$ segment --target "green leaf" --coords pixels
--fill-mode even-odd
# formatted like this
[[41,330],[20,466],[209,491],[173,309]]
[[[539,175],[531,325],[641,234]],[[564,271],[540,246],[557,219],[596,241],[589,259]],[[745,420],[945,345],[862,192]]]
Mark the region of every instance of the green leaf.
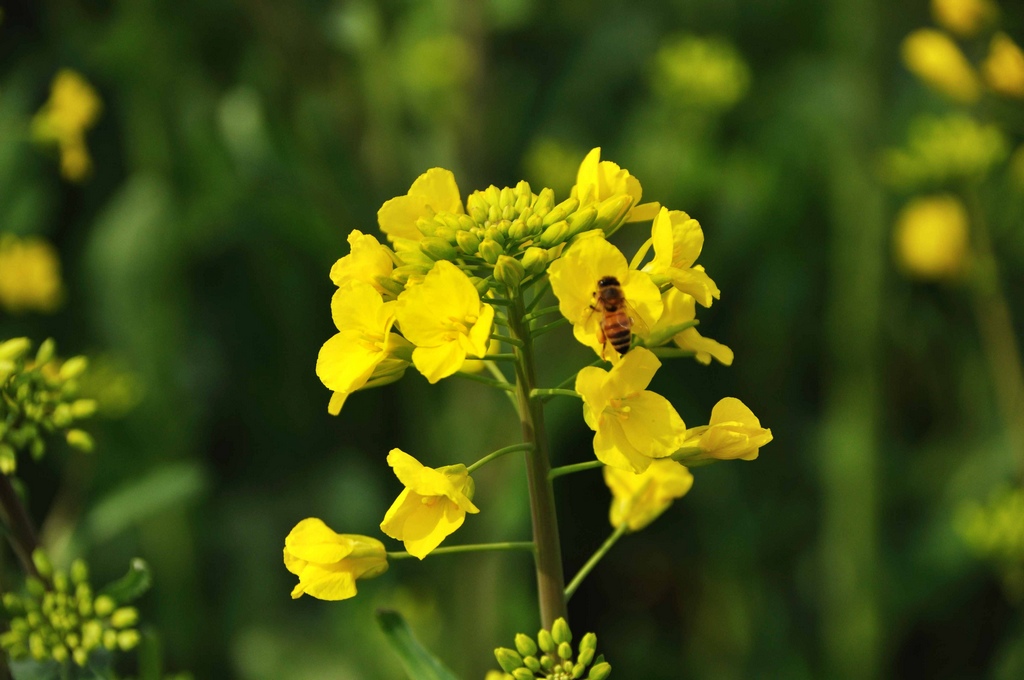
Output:
[[127,574],[119,579],[105,586],[97,595],[107,595],[120,605],[125,605],[137,599],[149,589],[152,583],[152,576],[147,563],[139,558],[134,558],[131,563]]
[[414,636],[407,623],[399,612],[391,610],[378,610],[376,616],[380,627],[391,646],[398,654],[403,667],[411,680],[458,680],[458,678],[427,650]]
[[61,666],[58,662],[51,660],[44,662],[40,662],[33,660],[20,660],[16,661],[10,661],[9,666],[13,680],[61,680]]

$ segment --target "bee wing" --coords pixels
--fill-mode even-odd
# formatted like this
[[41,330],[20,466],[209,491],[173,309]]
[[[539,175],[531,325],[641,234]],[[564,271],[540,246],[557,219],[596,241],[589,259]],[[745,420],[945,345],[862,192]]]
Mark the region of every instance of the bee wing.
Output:
[[646,338],[650,336],[650,328],[638,311],[626,300],[625,305],[627,314],[633,323],[632,332],[636,335]]

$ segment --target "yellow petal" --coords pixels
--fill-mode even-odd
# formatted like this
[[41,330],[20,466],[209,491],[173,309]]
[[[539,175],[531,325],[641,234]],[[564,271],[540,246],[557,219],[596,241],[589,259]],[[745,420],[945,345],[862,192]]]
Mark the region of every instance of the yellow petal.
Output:
[[308,594],[318,599],[329,601],[339,601],[353,597],[357,594],[354,575],[347,571],[341,571],[326,569],[317,565],[308,565],[300,575],[300,584],[292,591],[292,597],[296,598],[302,594]]
[[731,366],[734,359],[734,353],[729,347],[712,339],[701,336],[694,327],[680,333],[674,337],[675,344],[682,349],[695,352],[695,357],[697,361],[705,365],[710,364],[711,358],[715,359],[725,366]]
[[661,364],[660,360],[649,350],[645,348],[639,347],[632,350],[622,357],[621,361],[610,371],[608,378],[608,394],[613,398],[622,398],[643,391],[650,383]]
[[391,239],[406,239],[418,242],[423,236],[415,226],[418,218],[429,218],[438,212],[449,212],[461,215],[464,211],[458,188],[453,175],[450,171],[439,168],[432,168],[422,175],[415,181],[406,195],[391,199],[385,203],[378,212],[378,222],[381,229]]
[[617,419],[606,417],[596,433],[593,441],[595,454],[598,460],[609,466],[639,473],[647,469],[654,459],[645,456],[634,448],[630,443]]
[[327,564],[339,561],[345,558],[352,550],[351,543],[344,540],[321,520],[317,518],[307,518],[298,523],[291,531],[285,539],[285,549],[295,557],[312,563]]
[[683,421],[669,401],[662,396],[650,391],[644,391],[623,401],[629,408],[628,418],[620,420],[623,432],[630,444],[643,455],[652,458],[661,458],[671,455],[680,447],[686,428]]
[[432,384],[459,371],[466,359],[466,351],[456,342],[433,347],[417,347],[412,354],[413,363],[420,372]]

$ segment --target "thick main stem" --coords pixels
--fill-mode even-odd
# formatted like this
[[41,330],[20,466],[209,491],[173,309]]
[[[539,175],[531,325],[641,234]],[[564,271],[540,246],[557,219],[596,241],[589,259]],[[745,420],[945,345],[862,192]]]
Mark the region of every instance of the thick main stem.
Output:
[[524,441],[534,445],[533,450],[526,453],[527,475],[530,497],[533,536],[536,547],[535,559],[539,602],[542,627],[550,629],[556,619],[567,615],[563,567],[552,483],[549,479],[550,459],[541,401],[531,399],[531,391],[537,386],[532,343],[527,323],[524,319],[525,311],[522,299],[518,298],[509,310],[509,328],[513,336],[522,341],[523,347],[516,347],[516,391]]

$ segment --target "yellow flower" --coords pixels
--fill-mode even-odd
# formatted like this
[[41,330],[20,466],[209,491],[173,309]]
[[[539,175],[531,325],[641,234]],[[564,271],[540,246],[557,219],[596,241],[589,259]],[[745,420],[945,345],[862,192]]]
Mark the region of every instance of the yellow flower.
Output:
[[76,72],[67,69],[59,71],[53,82],[50,98],[32,120],[32,134],[38,141],[58,143],[61,153],[62,174],[71,181],[80,181],[91,171],[91,161],[85,143],[85,131],[94,125],[102,109],[102,104],[94,89]]
[[919,29],[907,36],[902,43],[902,55],[907,68],[929,86],[958,102],[965,103],[975,103],[980,95],[980,84],[974,70],[954,41],[948,36],[940,31],[932,29]]
[[901,211],[897,217],[894,235],[894,244],[896,259],[902,270],[912,276],[927,280],[938,280],[956,277],[963,271],[969,250],[969,227],[966,209],[958,199],[949,194],[912,199]]
[[322,346],[317,359],[316,372],[323,384],[334,392],[327,409],[333,416],[338,414],[349,394],[364,387],[385,384],[401,377],[408,362],[395,356],[396,351],[409,350],[409,343],[392,332],[397,302],[385,302],[373,286],[358,280],[349,280],[332,297],[332,316],[339,331]]
[[457,464],[434,469],[423,465],[410,455],[396,448],[389,453],[387,461],[405,488],[387,512],[380,526],[382,531],[390,537],[403,541],[407,551],[421,560],[464,523],[466,513],[478,514],[479,510],[471,501],[474,485],[465,465]]
[[336,286],[342,287],[346,281],[353,280],[362,281],[374,287],[379,292],[386,295],[388,291],[379,283],[379,278],[389,279],[394,267],[394,263],[388,250],[372,235],[366,234],[354,229],[348,236],[348,242],[350,246],[350,253],[336,261],[330,272],[330,277]]
[[713,408],[709,425],[690,429],[686,432],[685,443],[695,445],[702,449],[702,453],[692,458],[699,459],[713,458],[720,460],[755,460],[758,456],[760,447],[772,441],[771,429],[762,428],[758,419],[741,401],[735,398],[728,397],[719,401]]
[[645,272],[630,270],[624,255],[598,234],[579,239],[558,259],[550,265],[548,271],[552,289],[559,301],[559,309],[563,316],[573,324],[574,335],[579,342],[593,348],[600,356],[606,351],[599,338],[602,313],[593,308],[599,280],[606,277],[616,277],[622,288],[625,299],[642,323],[633,330],[639,333],[643,328],[652,326],[663,312],[660,291]]
[[610,371],[595,367],[585,367],[577,374],[575,389],[584,400],[584,417],[588,426],[595,431],[594,444],[595,455],[602,462],[609,466],[638,473],[645,471],[654,459],[667,457],[678,450],[686,429],[683,421],[667,399],[653,392],[645,390],[661,363],[652,352],[644,348],[636,348],[626,353]]
[[605,483],[612,492],[613,498],[610,510],[610,523],[616,528],[624,524],[633,532],[643,529],[664,512],[674,500],[683,496],[689,491],[693,483],[693,476],[686,467],[671,459],[659,459],[652,462],[645,472],[639,474],[606,466],[603,470]]
[[[640,204],[642,188],[638,180],[627,171],[611,161],[600,161],[600,147],[596,147],[587,154],[579,166],[576,183],[571,192],[580,202],[581,207],[595,203],[599,204],[609,201],[606,205],[624,196],[630,197],[628,212],[625,217],[626,222],[644,221],[652,219],[660,206],[656,203]],[[618,224],[619,220],[613,220],[613,224]]]
[[702,306],[709,307],[714,299],[720,299],[720,291],[701,266],[694,263],[702,250],[704,239],[702,230],[698,222],[683,211],[671,211],[662,207],[652,225],[652,241],[655,254],[653,260],[642,268],[649,273],[657,286],[670,281],[675,288],[694,297]]
[[991,21],[997,14],[997,7],[989,0],[932,0],[932,12],[936,22],[948,30],[962,37],[971,37],[975,35]]
[[493,306],[481,303],[479,294],[466,274],[451,262],[439,261],[421,283],[405,290],[398,298],[397,319],[404,336],[416,346],[412,353],[412,362],[431,384],[460,370],[468,354],[481,359],[486,355],[494,317]]
[[976,179],[988,172],[993,166],[1006,158],[1009,150],[1007,140],[999,127],[993,124],[982,124],[970,116],[959,114],[953,114],[941,117],[922,116],[912,121],[906,148],[888,150],[883,156],[883,168],[887,181],[895,187],[903,189],[960,179]]
[[305,593],[322,600],[344,600],[357,595],[355,580],[372,578],[384,573],[388,567],[385,548],[380,541],[366,536],[335,533],[319,518],[307,518],[298,523],[285,538],[284,562],[287,569],[300,578],[291,595],[295,599]]
[[695,320],[695,301],[693,297],[674,288],[671,288],[663,294],[664,310],[660,319],[650,330],[651,345],[658,345],[670,339],[681,349],[695,352],[696,360],[705,365],[710,364],[712,358],[727,366],[731,365],[734,359],[734,353],[729,347],[712,339],[701,336],[695,327],[686,328],[670,338],[663,336],[673,328],[691,321]]
[[51,245],[42,239],[34,238],[21,239],[12,235],[5,235],[0,238],[0,306],[14,313],[30,310],[49,312],[54,310],[61,302],[63,295],[59,261],[56,252]]
[[1014,42],[1010,37],[1003,33],[998,33],[992,38],[989,55],[982,65],[982,71],[989,86],[995,91],[1006,96],[1018,98],[1024,98],[1024,53]]
[[459,190],[452,172],[441,168],[432,168],[416,179],[406,195],[393,198],[384,203],[378,212],[378,222],[381,229],[391,240],[401,239],[419,241],[424,237],[415,225],[419,218],[429,219],[439,212],[461,214],[465,213]]

